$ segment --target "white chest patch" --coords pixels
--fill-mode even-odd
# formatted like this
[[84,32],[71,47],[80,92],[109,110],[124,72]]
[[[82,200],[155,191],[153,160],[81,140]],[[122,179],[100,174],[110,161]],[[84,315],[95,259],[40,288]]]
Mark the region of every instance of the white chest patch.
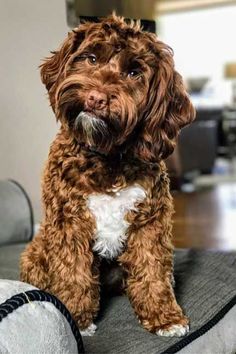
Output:
[[90,195],[88,199],[88,206],[96,220],[96,236],[95,243],[93,247],[93,250],[103,257],[111,259],[117,257],[122,251],[126,238],[126,233],[129,223],[124,219],[127,212],[131,210],[135,210],[135,204],[142,201],[146,196],[145,191],[140,185],[134,185],[120,190],[113,196],[105,194],[95,195]]

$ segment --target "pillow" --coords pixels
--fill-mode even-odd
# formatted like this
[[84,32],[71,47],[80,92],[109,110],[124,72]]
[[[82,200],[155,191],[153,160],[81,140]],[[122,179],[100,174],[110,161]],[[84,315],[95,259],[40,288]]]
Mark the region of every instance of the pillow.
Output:
[[80,333],[75,323],[66,307],[54,296],[38,289],[26,283],[9,280],[0,280],[0,354],[18,354],[22,353],[27,354],[40,354],[44,353],[51,354],[84,353],[83,345]]

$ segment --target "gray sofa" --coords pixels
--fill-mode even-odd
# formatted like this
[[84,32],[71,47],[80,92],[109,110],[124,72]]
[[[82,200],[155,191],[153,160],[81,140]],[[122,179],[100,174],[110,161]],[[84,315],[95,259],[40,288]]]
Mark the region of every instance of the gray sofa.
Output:
[[[175,254],[175,276],[176,284],[175,288],[177,299],[190,319],[190,333],[184,338],[162,338],[147,332],[141,327],[136,318],[128,300],[124,295],[110,298],[103,298],[101,302],[101,309],[96,323],[98,328],[94,337],[83,337],[85,353],[136,354],[154,354],[169,353],[194,354],[198,353],[211,354],[232,354],[236,352],[236,338],[235,334],[236,322],[236,256],[235,252],[227,253],[192,250],[177,250]],[[33,231],[32,213],[29,202],[19,185],[5,181],[0,183],[0,278],[15,280],[19,278],[19,257],[26,244],[31,239]],[[17,203],[15,194],[21,195]],[[14,210],[9,211],[9,216],[7,212],[9,208]],[[10,197],[11,192],[11,202],[7,202]]]
[[27,194],[20,184],[11,180],[6,180],[4,181],[0,181],[0,278],[18,279],[19,275],[18,273],[19,269],[18,263],[19,255],[22,251],[27,243],[32,239],[34,231],[33,209],[32,208],[31,203]]

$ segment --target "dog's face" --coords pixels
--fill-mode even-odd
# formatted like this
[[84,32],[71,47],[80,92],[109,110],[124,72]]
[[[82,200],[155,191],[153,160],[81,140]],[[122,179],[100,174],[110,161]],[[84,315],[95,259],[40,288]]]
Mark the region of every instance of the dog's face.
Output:
[[108,154],[116,150],[129,150],[137,157],[142,160],[154,162],[166,157],[172,152],[179,129],[189,123],[194,117],[194,110],[184,89],[181,76],[174,69],[172,50],[159,40],[155,35],[141,31],[138,25],[128,25],[120,17],[112,16],[99,23],[86,23],[81,25],[69,34],[59,51],[55,52],[52,57],[47,59],[41,69],[42,80],[49,92],[50,101],[58,119],[68,127],[79,143],[84,143],[96,151]]

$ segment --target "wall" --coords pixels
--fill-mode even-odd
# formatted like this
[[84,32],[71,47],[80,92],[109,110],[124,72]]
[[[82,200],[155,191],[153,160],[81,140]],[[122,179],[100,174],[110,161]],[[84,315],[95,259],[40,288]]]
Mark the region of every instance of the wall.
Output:
[[66,23],[65,0],[0,0],[0,42],[1,46],[0,65],[0,105],[1,109],[0,114],[0,179],[11,178],[21,183],[29,194],[32,201],[35,213],[36,223],[41,218],[40,186],[40,180],[44,162],[47,157],[49,146],[58,129],[46,96],[46,92],[40,81],[38,66],[42,58],[48,55],[49,51],[57,48],[67,33],[68,29]]

